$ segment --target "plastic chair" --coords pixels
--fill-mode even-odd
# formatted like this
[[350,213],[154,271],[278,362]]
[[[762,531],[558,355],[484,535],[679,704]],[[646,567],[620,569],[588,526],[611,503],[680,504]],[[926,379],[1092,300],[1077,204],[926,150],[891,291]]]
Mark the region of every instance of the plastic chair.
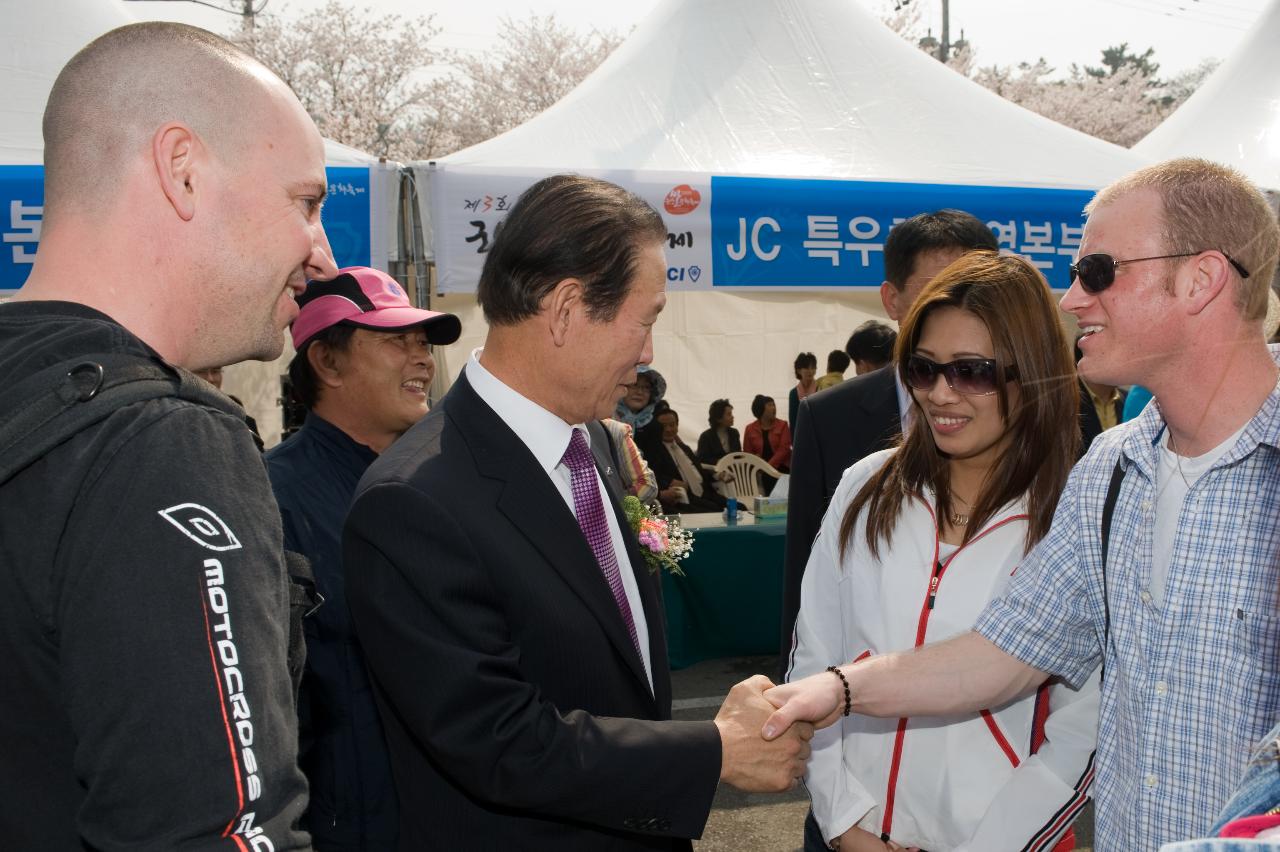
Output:
[[724,455],[715,466],[717,476],[727,470],[733,477],[725,483],[726,495],[735,497],[739,503],[750,503],[754,497],[764,495],[759,474],[766,474],[776,479],[781,477],[782,473],[777,470],[765,460],[757,455],[741,452],[735,452]]

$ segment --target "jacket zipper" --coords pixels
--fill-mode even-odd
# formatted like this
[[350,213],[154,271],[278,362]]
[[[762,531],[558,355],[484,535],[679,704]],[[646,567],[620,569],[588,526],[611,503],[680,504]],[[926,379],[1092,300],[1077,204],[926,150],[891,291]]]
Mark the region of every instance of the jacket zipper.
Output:
[[[934,520],[933,526],[935,531],[934,567],[930,577],[926,598],[921,610],[914,647],[919,648],[924,644],[929,620],[935,605],[942,576],[951,563],[965,548],[1012,521],[1028,519],[1026,514],[1011,515],[988,527],[958,549],[944,562],[939,558],[940,546],[935,513],[926,501],[925,505]],[[883,842],[889,842],[890,838],[897,781],[909,718],[901,717],[897,725],[885,800],[885,809],[880,837]]]

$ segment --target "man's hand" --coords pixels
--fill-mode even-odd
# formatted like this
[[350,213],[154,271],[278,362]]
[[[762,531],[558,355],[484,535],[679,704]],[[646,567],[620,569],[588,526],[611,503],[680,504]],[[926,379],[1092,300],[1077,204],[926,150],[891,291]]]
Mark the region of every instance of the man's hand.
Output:
[[843,707],[843,685],[841,680],[830,672],[823,671],[798,681],[773,687],[764,693],[764,698],[777,709],[765,723],[762,733],[763,738],[770,741],[783,734],[795,723],[812,722],[820,729],[831,725],[839,718]]
[[802,775],[810,752],[809,741],[813,735],[813,726],[802,722],[791,725],[787,732],[769,742],[762,740],[759,733],[762,724],[774,707],[762,697],[764,690],[772,687],[772,682],[761,674],[733,686],[715,719],[722,741],[722,780],[741,790],[749,792],[781,792],[791,789]]

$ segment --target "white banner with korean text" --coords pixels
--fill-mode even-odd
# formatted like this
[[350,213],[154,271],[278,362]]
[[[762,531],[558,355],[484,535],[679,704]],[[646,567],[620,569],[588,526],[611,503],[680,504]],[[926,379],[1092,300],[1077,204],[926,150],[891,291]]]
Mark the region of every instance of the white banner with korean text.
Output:
[[[1002,250],[1022,255],[1041,270],[1055,290],[1069,286],[1069,266],[1078,249],[1083,229],[1083,208],[1094,193],[1093,189],[727,176],[672,172],[581,170],[586,174],[614,182],[644,198],[662,214],[667,226],[668,290],[756,289],[761,290],[875,288],[884,280],[883,245],[890,228],[907,217],[944,208],[963,209],[989,224]],[[496,228],[524,190],[546,175],[530,170],[438,164],[415,164],[423,220],[440,292],[473,292]]]

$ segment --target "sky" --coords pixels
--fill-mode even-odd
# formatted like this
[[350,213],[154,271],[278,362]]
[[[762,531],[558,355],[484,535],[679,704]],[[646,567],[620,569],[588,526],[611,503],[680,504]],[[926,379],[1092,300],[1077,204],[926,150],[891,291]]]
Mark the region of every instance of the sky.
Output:
[[[1162,77],[1195,67],[1207,58],[1225,59],[1268,3],[1280,0],[949,0],[953,42],[963,28],[965,38],[976,48],[978,65],[1008,65],[1043,57],[1060,70],[1073,63],[1097,65],[1103,48],[1125,42],[1137,53],[1153,46]],[[442,31],[435,46],[481,53],[495,33],[499,18],[555,14],[559,20],[582,30],[612,30],[625,33],[661,3],[674,0],[380,0],[342,0],[349,5],[410,17],[433,14]],[[138,18],[181,20],[223,33],[236,24],[236,16],[187,2],[152,0],[126,3]],[[919,12],[921,26],[940,36],[942,0],[905,0]],[[266,12],[290,16],[322,7],[326,0],[266,0]],[[895,0],[846,0],[862,6],[879,18],[892,12]],[[239,8],[243,0],[205,0],[214,5]],[[740,4],[723,0],[682,0],[689,3],[718,2],[731,10]]]

